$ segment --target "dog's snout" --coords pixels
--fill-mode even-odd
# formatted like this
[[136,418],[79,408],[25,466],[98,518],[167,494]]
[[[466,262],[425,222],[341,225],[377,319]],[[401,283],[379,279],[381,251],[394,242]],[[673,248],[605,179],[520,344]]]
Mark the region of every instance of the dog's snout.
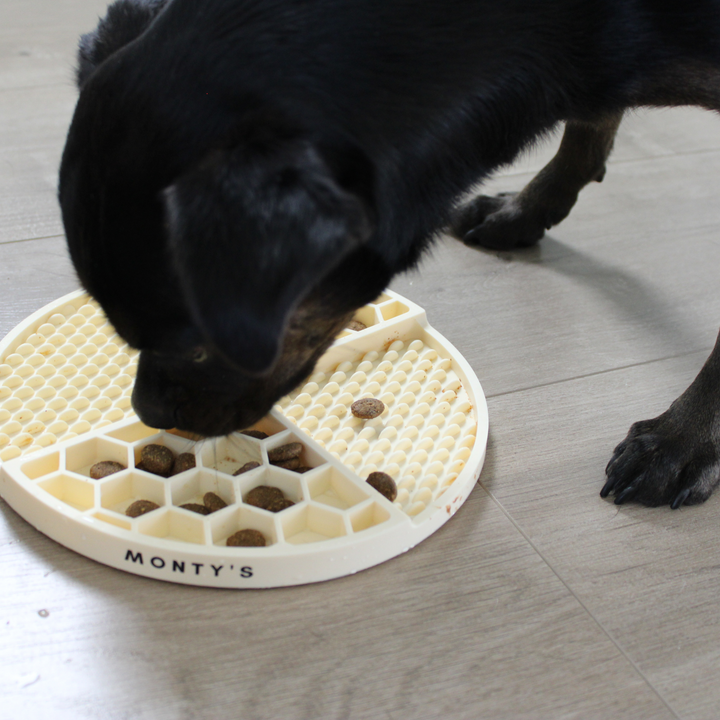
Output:
[[142,422],[149,427],[160,429],[172,429],[175,425],[173,413],[164,408],[156,406],[151,406],[145,403],[138,402],[135,393],[133,393],[132,404],[136,413]]
[[161,399],[148,395],[140,390],[137,383],[132,394],[132,405],[134,410],[141,420],[144,423],[150,427],[161,429],[170,429],[175,427],[175,413],[174,408],[167,406]]
[[143,351],[140,355],[136,379],[131,398],[133,408],[143,423],[151,427],[162,429],[174,428],[176,424],[176,405],[168,391],[168,385],[162,372],[149,353]]
[[150,351],[141,351],[132,398],[132,405],[139,418],[148,426],[161,429],[177,429],[192,432],[208,437],[221,436],[250,425],[270,411],[272,398],[262,402],[252,396],[252,392],[246,384],[218,369],[198,368],[195,364],[181,365],[177,358],[169,358]]

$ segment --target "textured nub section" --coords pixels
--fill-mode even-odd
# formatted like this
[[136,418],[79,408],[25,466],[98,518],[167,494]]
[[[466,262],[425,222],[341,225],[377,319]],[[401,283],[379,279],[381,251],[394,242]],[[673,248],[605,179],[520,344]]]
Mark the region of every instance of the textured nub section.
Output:
[[49,311],[24,332],[0,357],[0,460],[7,461],[106,426],[132,414],[130,396],[138,355],[115,332],[96,303],[84,294],[60,308]]
[[[471,454],[475,440],[477,423],[473,407],[451,358],[434,349],[421,338],[394,341],[383,351],[371,350],[352,361],[346,360],[325,371],[316,372],[302,387],[281,400],[276,409],[352,470],[364,481],[373,472],[387,473],[398,484],[395,505],[411,516],[418,515],[457,478]],[[377,413],[357,412],[360,401],[379,409]]]

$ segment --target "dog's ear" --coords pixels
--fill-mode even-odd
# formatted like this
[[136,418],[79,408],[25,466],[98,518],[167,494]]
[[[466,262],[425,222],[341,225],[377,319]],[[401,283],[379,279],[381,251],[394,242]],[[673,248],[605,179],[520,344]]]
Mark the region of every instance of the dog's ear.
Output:
[[165,191],[169,247],[187,304],[196,325],[216,349],[241,370],[256,375],[269,371],[277,358],[286,321],[301,299],[337,264],[371,235],[372,225],[368,203],[338,183],[338,176],[311,143],[299,140],[281,140],[277,142],[245,142],[231,150],[215,152]]
[[142,34],[165,6],[168,0],[117,0],[107,8],[106,16],[102,18],[94,31],[81,36],[78,49],[78,65],[76,71],[76,82],[80,89],[97,67],[112,54]]

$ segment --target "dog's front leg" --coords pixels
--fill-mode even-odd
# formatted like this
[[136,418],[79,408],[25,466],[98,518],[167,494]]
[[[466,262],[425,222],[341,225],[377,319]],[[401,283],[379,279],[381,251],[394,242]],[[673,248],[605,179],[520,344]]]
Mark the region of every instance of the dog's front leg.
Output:
[[556,155],[520,193],[503,193],[496,196],[478,196],[455,211],[449,231],[469,245],[504,250],[530,246],[541,239],[545,231],[563,220],[569,213],[583,187],[593,181],[599,182],[604,178],[606,161],[612,149],[614,138],[623,114],[607,116],[596,123],[568,121],[559,149]]
[[625,440],[617,446],[606,470],[607,481],[601,492],[602,498],[614,493],[616,505],[631,499],[652,507],[669,503],[674,510],[683,504],[695,504],[703,502],[710,496],[720,480],[720,335],[712,353],[697,377],[686,391],[659,417],[633,424]]

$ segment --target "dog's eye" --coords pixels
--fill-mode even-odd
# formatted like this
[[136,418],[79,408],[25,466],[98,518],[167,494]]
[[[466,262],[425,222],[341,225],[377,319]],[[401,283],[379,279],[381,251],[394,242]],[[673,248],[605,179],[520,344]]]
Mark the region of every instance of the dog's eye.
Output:
[[202,346],[198,346],[193,350],[192,357],[192,361],[196,363],[200,363],[205,362],[208,358],[208,354],[207,349]]

